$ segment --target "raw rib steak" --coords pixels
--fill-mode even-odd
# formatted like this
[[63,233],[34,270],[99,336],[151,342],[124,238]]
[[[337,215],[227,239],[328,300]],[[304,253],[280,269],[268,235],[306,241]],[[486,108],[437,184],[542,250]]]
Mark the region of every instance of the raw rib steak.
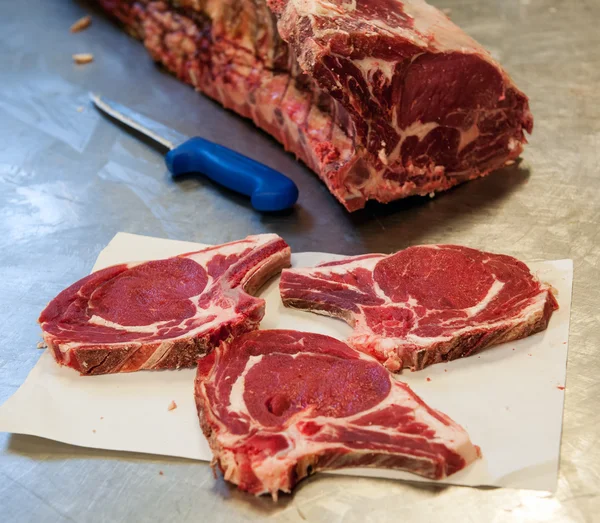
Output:
[[405,367],[418,371],[432,364],[468,356],[488,346],[525,337],[545,329],[552,313],[558,305],[549,287],[536,279],[525,264],[510,256],[493,254],[455,245],[427,245],[408,248],[393,255],[373,254],[353,257],[308,268],[283,270],[280,285],[281,297],[286,306],[341,318],[355,328],[348,342],[354,347],[373,355],[391,371],[398,371]]
[[142,40],[152,57],[181,79],[245,117],[249,117],[315,171],[339,201],[350,211],[362,208],[369,199],[385,202],[415,194],[425,195],[489,173],[517,157],[526,141],[524,132],[532,132],[533,122],[527,99],[491,55],[439,11],[421,0],[174,0],[98,0],[103,7],[123,23],[128,31]]
[[222,345],[199,362],[195,393],[201,425],[225,479],[256,495],[269,493],[275,497],[279,491],[289,492],[297,482],[314,472],[349,467],[374,467],[406,470],[431,479],[441,479],[464,468],[479,456],[479,448],[473,445],[464,429],[443,414],[430,408],[405,384],[398,382],[374,359],[333,338],[318,334],[286,330],[264,330],[246,334]]
[[90,375],[153,369],[170,369],[195,366],[197,359],[210,351],[223,340],[257,328],[264,314],[264,300],[251,296],[269,279],[290,263],[290,250],[285,241],[275,234],[264,234],[162,260],[116,265],[93,273],[67,288],[49,303],[39,318],[45,342],[58,363],[74,368],[84,375]]

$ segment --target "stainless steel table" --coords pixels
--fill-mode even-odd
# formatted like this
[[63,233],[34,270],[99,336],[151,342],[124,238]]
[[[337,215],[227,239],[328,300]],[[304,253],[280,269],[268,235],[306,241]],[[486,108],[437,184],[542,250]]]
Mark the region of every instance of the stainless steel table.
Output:
[[[215,481],[207,464],[150,456],[88,450],[32,437],[0,435],[0,520],[42,522],[251,521],[271,518],[280,521],[461,521],[599,521],[599,480],[600,268],[600,168],[600,3],[594,0],[572,2],[533,0],[437,0],[438,7],[451,8],[451,18],[492,51],[531,99],[536,128],[520,165],[468,184],[432,199],[416,198],[347,215],[313,174],[249,123],[224,110],[155,68],[142,48],[88,4],[65,0],[4,1],[0,3],[0,312],[3,322],[0,338],[0,402],[15,392],[39,357],[37,315],[50,297],[89,271],[98,252],[118,230],[214,244],[265,231],[281,233],[296,251],[389,252],[417,243],[450,242],[511,254],[526,260],[574,258],[575,280],[559,490],[554,494],[512,490],[428,486],[380,480],[319,476],[307,481],[277,504],[241,494],[220,480]],[[261,215],[253,212],[247,201],[196,177],[171,182],[160,154],[95,113],[87,101],[87,90],[97,90],[188,133],[208,137],[280,169],[297,181],[302,195],[297,209],[289,214]],[[69,34],[69,24],[88,11],[94,14],[93,27],[77,35]],[[92,52],[96,60],[85,67],[72,64],[71,53]]]

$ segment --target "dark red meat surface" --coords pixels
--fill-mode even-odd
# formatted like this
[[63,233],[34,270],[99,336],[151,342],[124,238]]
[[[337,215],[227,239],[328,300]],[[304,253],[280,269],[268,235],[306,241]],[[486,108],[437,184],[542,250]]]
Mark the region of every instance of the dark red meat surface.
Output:
[[362,208],[369,199],[387,202],[415,194],[426,195],[487,174],[519,156],[533,123],[526,97],[486,50],[457,27],[440,11],[420,0],[189,0],[169,1],[131,0],[98,0],[106,10],[122,22],[128,31],[143,41],[153,59],[198,90],[253,121],[279,141],[318,174],[338,200],[350,211]]
[[354,257],[309,268],[288,269],[283,271],[280,283],[282,300],[286,306],[342,318],[355,328],[348,343],[356,348],[373,355],[392,371],[398,371],[405,367],[419,370],[431,364],[468,356],[488,346],[525,337],[545,329],[557,304],[549,286],[538,281],[525,264],[509,256],[494,254],[454,245],[427,245],[408,248],[393,255],[374,254]]
[[254,494],[289,492],[299,480],[316,471],[352,467],[373,467],[401,469],[432,479],[443,478],[464,468],[479,456],[479,449],[472,444],[464,429],[443,414],[430,408],[405,384],[398,382],[374,359],[330,337],[312,333],[284,330],[264,330],[245,334],[221,346],[199,362],[195,391],[201,425],[225,479]]
[[45,341],[57,362],[73,368],[86,375],[153,369],[165,369],[194,366],[198,358],[211,350],[223,340],[257,328],[264,314],[264,300],[251,296],[265,281],[290,264],[290,249],[278,235],[266,234],[162,260],[123,264],[100,270],[71,285],[50,302],[39,317]]

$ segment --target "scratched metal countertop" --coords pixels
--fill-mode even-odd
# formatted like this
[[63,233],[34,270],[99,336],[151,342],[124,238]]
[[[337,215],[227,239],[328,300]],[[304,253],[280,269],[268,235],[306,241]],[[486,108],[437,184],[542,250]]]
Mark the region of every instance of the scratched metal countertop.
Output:
[[[438,7],[451,9],[451,18],[495,54],[530,98],[536,126],[522,163],[434,198],[414,198],[386,206],[371,205],[356,214],[347,214],[312,173],[251,125],[158,70],[142,48],[87,3],[64,0],[3,1],[0,7],[0,271],[0,403],[15,392],[39,357],[36,318],[47,301],[67,285],[88,273],[101,248],[119,231],[215,244],[266,231],[282,234],[296,251],[331,251],[341,253],[390,252],[416,243],[450,242],[514,255],[524,260],[574,258],[575,276],[559,486],[556,494],[505,489],[479,489],[318,475],[302,483],[293,496],[284,496],[278,504],[242,494],[220,480],[215,481],[207,464],[177,459],[84,449],[33,437],[0,434],[0,520],[22,522],[262,521],[266,519],[289,522],[470,521],[598,521],[600,510],[599,382],[600,366],[600,268],[600,164],[600,3],[596,1],[490,0],[436,0]],[[88,103],[87,92],[93,89],[190,134],[198,134],[231,147],[275,167],[292,177],[300,187],[299,206],[289,214],[261,215],[253,212],[247,201],[196,177],[171,182],[160,154],[99,115]],[[88,11],[94,15],[93,27],[74,36],[68,26]],[[71,53],[92,52],[96,60],[85,67],[72,64]]]

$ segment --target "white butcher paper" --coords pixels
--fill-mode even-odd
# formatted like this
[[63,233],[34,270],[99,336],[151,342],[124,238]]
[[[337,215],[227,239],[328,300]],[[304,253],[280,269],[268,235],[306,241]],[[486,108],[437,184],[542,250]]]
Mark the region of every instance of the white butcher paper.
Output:
[[[472,465],[440,483],[474,486],[499,486],[554,491],[557,483],[566,369],[573,269],[571,259],[528,263],[533,272],[556,289],[560,309],[554,312],[547,330],[525,339],[496,346],[471,357],[432,366],[418,372],[405,371],[396,378],[405,382],[432,407],[444,412],[466,429],[474,443],[481,447],[483,458]],[[84,447],[155,454],[210,461],[212,454],[199,426],[193,395],[194,369],[171,371],[144,371],[132,373],[82,377],[73,369],[57,366],[49,352],[45,351],[19,390],[0,407],[0,431],[38,436]],[[118,233],[99,256],[93,270],[124,262],[163,258],[203,248],[200,244]],[[277,277],[259,293],[267,301],[266,314],[261,325],[263,329],[286,328],[320,333],[344,340],[352,329],[340,320],[284,308],[279,297]],[[408,473],[387,470],[358,468],[331,472],[339,474],[428,481]],[[321,253],[297,253],[292,256],[293,267],[309,266],[343,257],[338,255]],[[173,400],[177,409],[167,410]]]

